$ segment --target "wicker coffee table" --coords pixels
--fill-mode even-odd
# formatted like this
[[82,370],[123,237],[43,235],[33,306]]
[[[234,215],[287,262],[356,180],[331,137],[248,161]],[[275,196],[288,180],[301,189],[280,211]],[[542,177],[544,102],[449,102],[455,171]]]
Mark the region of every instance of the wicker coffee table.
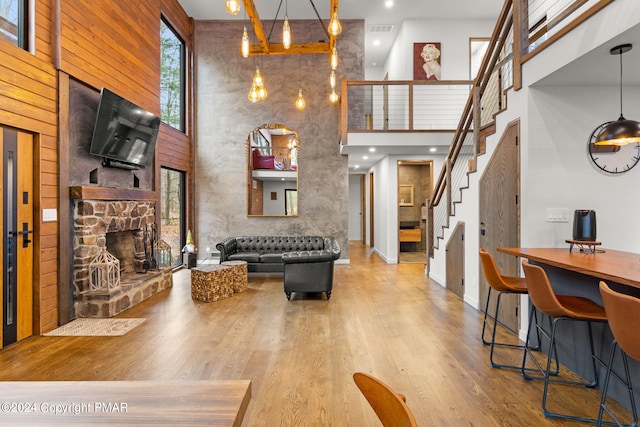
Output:
[[234,279],[232,266],[214,264],[212,265],[206,265],[191,269],[191,292],[192,298],[204,302],[211,302],[230,297],[233,295],[233,281]]

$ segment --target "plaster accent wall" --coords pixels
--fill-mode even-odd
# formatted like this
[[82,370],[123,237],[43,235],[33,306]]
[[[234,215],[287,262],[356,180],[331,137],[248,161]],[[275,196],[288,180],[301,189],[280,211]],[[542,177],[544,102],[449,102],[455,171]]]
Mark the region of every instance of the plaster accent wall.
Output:
[[[348,171],[347,158],[339,154],[339,104],[329,103],[329,55],[276,55],[243,59],[239,53],[242,25],[241,21],[196,21],[194,34],[196,66],[196,149],[195,153],[196,243],[199,248],[212,247],[226,237],[237,235],[323,235],[336,238],[342,249],[342,258],[348,258]],[[283,124],[297,131],[300,139],[298,184],[299,194],[299,217],[247,217],[246,148],[245,140],[250,130],[269,122]],[[364,76],[364,22],[360,20],[343,20],[343,32],[338,38],[339,65],[336,73],[338,79],[362,80]],[[315,41],[327,38],[317,21],[290,21],[294,42],[297,35]],[[268,90],[268,99],[253,104],[247,98],[257,60]],[[301,112],[295,109],[294,102],[300,83],[300,73],[306,108]]]

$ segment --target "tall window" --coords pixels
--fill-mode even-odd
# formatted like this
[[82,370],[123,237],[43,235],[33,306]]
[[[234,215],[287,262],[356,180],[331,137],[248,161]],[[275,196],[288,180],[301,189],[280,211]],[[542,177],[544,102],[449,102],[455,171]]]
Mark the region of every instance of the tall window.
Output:
[[185,131],[185,49],[185,45],[182,39],[180,39],[174,30],[163,20],[161,20],[161,29],[160,33],[161,47],[161,77],[160,85],[161,103],[161,118],[163,122],[181,131]]
[[175,267],[182,264],[181,251],[186,242],[185,227],[185,176],[184,172],[174,170],[166,168],[161,168],[161,236],[162,240],[171,246],[172,259],[172,265]]
[[27,6],[28,0],[0,0],[0,39],[19,47],[23,49],[28,49],[28,43],[27,36],[28,32],[27,17]]

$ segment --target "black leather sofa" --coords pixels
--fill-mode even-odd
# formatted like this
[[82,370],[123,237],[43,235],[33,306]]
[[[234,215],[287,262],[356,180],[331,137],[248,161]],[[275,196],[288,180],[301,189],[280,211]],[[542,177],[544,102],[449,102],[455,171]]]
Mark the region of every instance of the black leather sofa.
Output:
[[332,290],[334,261],[340,257],[340,248],[335,239],[321,236],[243,236],[228,238],[217,244],[216,248],[220,251],[220,262],[232,260],[242,260],[247,262],[249,272],[284,272],[284,290],[288,300],[293,292],[325,292],[329,300]]

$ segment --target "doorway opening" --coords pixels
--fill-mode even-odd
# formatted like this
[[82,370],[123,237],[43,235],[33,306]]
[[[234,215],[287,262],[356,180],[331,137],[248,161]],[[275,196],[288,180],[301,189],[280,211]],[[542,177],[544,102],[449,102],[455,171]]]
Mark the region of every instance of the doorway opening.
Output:
[[429,160],[399,160],[398,165],[398,247],[398,263],[415,263],[426,264],[428,259],[426,232],[428,221],[428,213],[427,204],[432,195],[433,185],[433,162]]

